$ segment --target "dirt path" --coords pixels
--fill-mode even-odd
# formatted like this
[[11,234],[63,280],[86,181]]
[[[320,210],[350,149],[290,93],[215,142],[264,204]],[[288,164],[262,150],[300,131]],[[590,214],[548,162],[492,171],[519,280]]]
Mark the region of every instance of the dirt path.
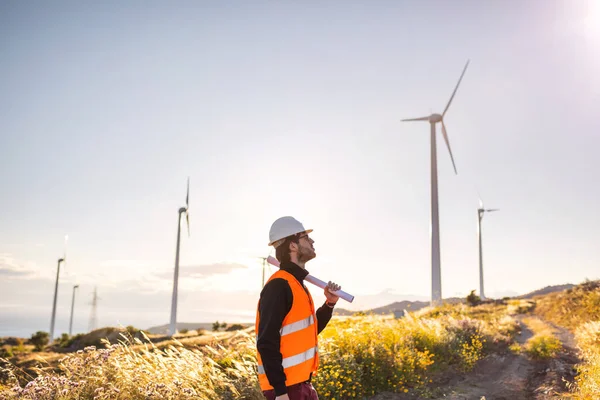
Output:
[[576,347],[576,343],[573,334],[565,328],[559,327],[546,321],[546,324],[550,326],[554,329],[554,335],[561,341],[563,348],[555,358],[545,362],[539,362],[535,364],[536,368],[529,378],[528,388],[534,400],[550,400],[564,398],[559,394],[567,392],[567,383],[572,383],[576,374],[575,365],[581,362]]
[[[579,361],[574,345],[573,336],[568,330],[554,327],[556,336],[562,341],[564,348],[557,357],[548,361],[535,361],[523,353],[517,354],[508,351],[503,354],[493,354],[480,361],[470,373],[463,375],[457,375],[442,377],[438,381],[432,395],[426,398],[433,399],[466,400],[546,400],[562,398],[557,394],[566,391],[566,385],[562,378],[572,381],[575,374],[573,367]],[[533,331],[519,318],[521,331],[515,340],[522,346],[533,336]],[[383,393],[370,400],[413,400],[418,397],[389,393]]]

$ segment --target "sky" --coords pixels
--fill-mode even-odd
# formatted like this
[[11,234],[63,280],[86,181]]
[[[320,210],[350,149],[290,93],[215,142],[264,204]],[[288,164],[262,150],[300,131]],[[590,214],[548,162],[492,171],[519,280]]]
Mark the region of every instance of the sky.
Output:
[[[178,313],[179,322],[253,321],[261,285],[262,257],[273,253],[267,245],[269,228],[275,219],[290,214],[312,229],[317,257],[305,266],[313,276],[339,283],[357,299],[339,306],[359,310],[406,298],[428,299],[431,293],[429,124],[399,120],[443,111],[467,59],[469,66],[445,119],[458,174],[454,170],[438,128],[438,164],[443,297],[464,296],[478,287],[477,209],[480,195],[486,207],[501,209],[484,217],[482,229],[486,295],[495,296],[521,294],[546,286],[600,278],[600,213],[596,212],[600,191],[600,120],[600,1],[425,1],[265,2],[221,1],[41,2],[3,1],[0,9],[0,335],[28,336],[38,330],[49,330],[58,259],[64,254],[64,237],[68,233],[68,262],[60,271],[55,335],[68,330],[73,285],[77,284],[73,333],[88,331],[94,287],[98,290],[97,326],[133,325],[142,328],[168,323],[170,314],[178,209],[185,205],[186,179],[190,177],[190,235],[182,231]],[[325,299],[320,288],[312,289],[317,305]]]

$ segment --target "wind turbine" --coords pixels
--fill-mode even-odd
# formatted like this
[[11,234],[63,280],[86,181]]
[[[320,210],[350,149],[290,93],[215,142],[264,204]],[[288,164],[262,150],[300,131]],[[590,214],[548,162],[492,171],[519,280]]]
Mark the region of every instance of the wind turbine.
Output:
[[261,288],[263,288],[265,284],[265,270],[267,262],[267,257],[257,257],[260,258],[262,261],[262,284]]
[[92,306],[88,327],[88,331],[91,332],[97,329],[97,314],[98,300],[100,299],[97,294],[97,285],[94,289],[92,302],[91,305]]
[[431,305],[436,305],[440,304],[442,299],[441,282],[440,247],[439,224],[438,195],[437,164],[436,129],[436,124],[441,122],[443,137],[446,143],[455,172],[457,174],[456,166],[454,160],[451,150],[446,128],[444,122],[444,118],[450,106],[468,66],[469,62],[468,60],[454,90],[442,114],[435,113],[424,117],[418,118],[404,119],[401,121],[426,121],[430,123],[430,146],[431,168],[431,241],[432,286]]
[[170,322],[169,332],[171,336],[175,335],[176,331],[177,307],[177,298],[179,267],[180,240],[181,222],[181,217],[184,212],[186,216],[187,227],[188,231],[188,237],[190,236],[189,219],[189,178],[188,176],[187,184],[186,207],[181,207],[178,211],[178,220],[177,241],[176,250],[175,265],[173,287],[172,302]]
[[499,211],[499,209],[485,209],[481,197],[479,199],[480,205],[477,211],[478,213],[478,233],[479,255],[479,265],[480,295],[480,299],[483,300],[485,299],[484,288],[483,267],[482,254],[482,245],[481,222],[483,217],[486,212],[492,212]]
[[262,260],[262,283],[261,290],[265,285],[266,273],[266,269],[267,265],[269,267],[269,271],[271,271],[271,266],[268,262],[269,257],[257,257],[257,258]]
[[69,327],[69,336],[73,335],[72,334],[72,330],[73,318],[74,311],[75,293],[77,288],[79,288],[79,285],[74,285],[73,287],[72,304],[71,309],[71,313]]
[[53,342],[53,338],[55,323],[56,312],[57,298],[58,286],[60,270],[61,263],[65,264],[66,268],[66,252],[68,237],[68,235],[65,235],[65,240],[64,253],[62,258],[58,259],[57,270],[55,285],[52,314],[51,317],[51,322],[49,336],[49,342],[51,343]]

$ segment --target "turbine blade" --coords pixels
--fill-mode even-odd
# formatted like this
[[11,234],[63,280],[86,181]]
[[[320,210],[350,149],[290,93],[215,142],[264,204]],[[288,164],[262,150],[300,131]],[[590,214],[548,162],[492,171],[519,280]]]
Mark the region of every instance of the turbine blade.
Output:
[[408,119],[404,119],[400,120],[403,122],[414,121],[429,121],[429,116],[425,116],[427,117],[415,118]]
[[189,180],[190,182],[189,176],[187,182],[187,186],[186,203],[186,208],[190,207],[189,206]]
[[189,217],[189,213],[190,212],[186,211],[186,218],[188,234],[188,237],[190,237],[190,228]]
[[452,162],[454,168],[455,174],[457,174],[457,170],[455,164],[448,137],[443,119],[442,122],[442,133],[447,146],[449,151]]
[[499,209],[486,209],[485,212],[492,212],[499,211]]
[[66,253],[67,255],[67,253],[68,235],[65,235],[64,251],[63,256],[63,267],[66,268],[67,258]]
[[468,60],[465,66],[457,84],[455,88],[447,105],[442,114],[442,118],[446,113],[453,99],[462,80],[470,61],[471,60]]
[[479,190],[478,190],[476,186],[476,190],[478,195],[479,203],[480,207],[479,208],[483,209],[484,206],[483,201],[480,194]]

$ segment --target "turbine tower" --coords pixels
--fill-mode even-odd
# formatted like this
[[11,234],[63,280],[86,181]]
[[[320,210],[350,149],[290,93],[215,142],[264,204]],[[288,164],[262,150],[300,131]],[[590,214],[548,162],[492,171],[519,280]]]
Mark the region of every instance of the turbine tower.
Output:
[[262,284],[261,288],[263,288],[265,285],[265,272],[267,261],[268,258],[266,257],[257,257],[262,260]]
[[190,236],[189,219],[189,178],[188,176],[187,184],[186,207],[181,207],[178,211],[178,220],[177,239],[176,250],[175,265],[173,287],[172,298],[171,315],[170,320],[169,333],[172,337],[176,332],[177,308],[178,282],[179,270],[180,239],[181,223],[181,216],[185,212],[188,232],[188,237]]
[[483,269],[482,252],[482,245],[481,222],[485,212],[492,212],[499,211],[499,209],[485,209],[483,203],[480,197],[480,205],[477,211],[478,213],[478,234],[479,256],[479,269],[480,291],[480,299],[485,300],[484,287]]
[[58,259],[57,270],[54,294],[50,328],[49,337],[49,342],[52,343],[53,339],[55,323],[56,311],[57,300],[58,286],[60,270],[61,262],[66,266],[66,250],[68,238],[68,235],[65,235],[65,240],[64,253],[62,258]]
[[74,311],[75,295],[76,289],[79,288],[79,285],[74,285],[73,288],[72,303],[71,307],[71,311],[69,327],[69,336],[72,336],[72,331],[73,317]]
[[98,299],[97,292],[97,287],[95,287],[94,290],[93,298],[92,303],[92,309],[91,313],[88,327],[88,331],[90,332],[97,329],[97,302],[99,298]]
[[442,134],[447,146],[454,169],[456,175],[457,171],[451,150],[449,140],[444,122],[444,118],[448,110],[460,84],[468,66],[469,62],[468,60],[454,90],[442,114],[434,114],[419,118],[404,119],[401,121],[425,121],[430,123],[430,147],[431,169],[431,254],[432,284],[431,305],[439,305],[442,299],[441,280],[440,244],[439,223],[438,190],[437,166],[436,128],[436,124],[441,122]]

